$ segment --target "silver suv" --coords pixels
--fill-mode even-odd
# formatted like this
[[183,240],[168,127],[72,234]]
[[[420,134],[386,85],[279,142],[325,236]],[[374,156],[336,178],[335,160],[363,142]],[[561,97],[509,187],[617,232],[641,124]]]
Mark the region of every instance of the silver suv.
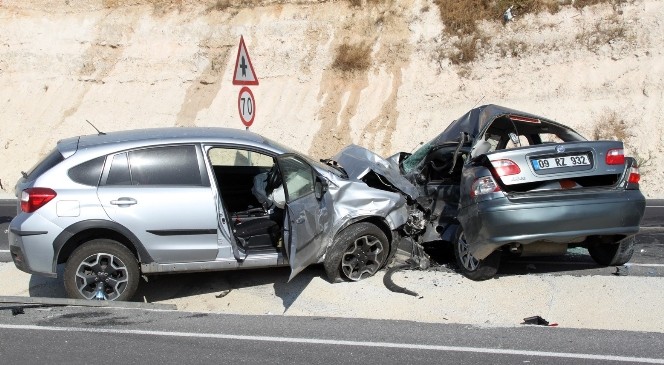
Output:
[[375,189],[347,174],[341,167],[315,161],[254,133],[222,128],[169,128],[139,130],[75,137],[59,141],[56,148],[20,179],[15,189],[20,201],[19,213],[10,224],[10,252],[16,266],[25,272],[56,277],[56,265],[65,263],[64,284],[68,296],[74,298],[110,300],[128,300],[134,295],[140,275],[174,272],[211,271],[291,265],[292,277],[312,263],[323,262],[330,281],[362,279],[377,272],[394,252],[394,243],[408,216],[406,200],[400,192]]

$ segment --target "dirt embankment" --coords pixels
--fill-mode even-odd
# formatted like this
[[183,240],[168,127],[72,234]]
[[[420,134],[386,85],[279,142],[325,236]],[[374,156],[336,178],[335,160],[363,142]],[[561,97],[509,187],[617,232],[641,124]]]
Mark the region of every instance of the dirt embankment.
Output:
[[[239,36],[244,36],[260,85],[251,87],[257,103],[255,125],[250,129],[315,156],[327,157],[346,144],[357,143],[387,156],[400,150],[409,150],[440,132],[447,124],[477,103],[495,103],[547,116],[574,127],[588,137],[623,137],[630,153],[639,156],[643,170],[642,188],[649,197],[664,197],[664,127],[658,120],[664,113],[664,28],[664,3],[657,0],[641,0],[599,5],[578,9],[566,5],[558,13],[518,16],[510,24],[482,23],[479,27],[485,36],[474,62],[458,65],[448,59],[456,40],[445,33],[438,8],[433,1],[365,1],[358,7],[347,1],[206,1],[170,0],[38,1],[0,0],[0,178],[7,196],[18,176],[51,149],[58,139],[95,132],[84,122],[87,118],[103,131],[160,126],[222,126],[242,128],[237,112],[238,87],[231,83]],[[366,66],[348,70],[334,66],[340,47],[345,45],[365,50]]]

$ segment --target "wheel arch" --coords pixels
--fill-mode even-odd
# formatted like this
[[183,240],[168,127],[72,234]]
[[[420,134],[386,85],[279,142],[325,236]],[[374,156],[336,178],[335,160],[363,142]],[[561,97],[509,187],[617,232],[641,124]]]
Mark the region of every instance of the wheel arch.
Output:
[[57,265],[66,262],[74,250],[83,244],[91,240],[104,238],[116,241],[128,248],[136,257],[140,263],[151,263],[153,260],[139,239],[127,228],[115,222],[100,220],[89,220],[76,223],[66,228],[53,242],[54,255],[53,267],[54,273]]
[[391,247],[396,236],[391,230],[389,225],[386,220],[382,217],[378,216],[364,216],[362,217],[357,217],[348,221],[339,229],[335,235],[335,239],[339,234],[340,232],[349,227],[353,225],[358,223],[365,222],[370,223],[378,227],[386,236]]

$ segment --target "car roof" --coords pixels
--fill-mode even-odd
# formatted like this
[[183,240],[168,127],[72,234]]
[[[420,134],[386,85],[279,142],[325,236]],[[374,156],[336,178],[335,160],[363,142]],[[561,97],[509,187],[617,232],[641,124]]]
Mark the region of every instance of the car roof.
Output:
[[166,128],[152,128],[118,131],[101,134],[85,135],[64,139],[58,142],[58,149],[66,158],[78,150],[95,149],[99,147],[108,147],[121,144],[128,148],[145,145],[144,146],[175,143],[212,142],[267,147],[278,153],[295,152],[258,134],[244,130],[218,127],[168,127]]
[[459,142],[461,132],[468,133],[472,139],[477,138],[481,131],[494,120],[503,115],[515,115],[547,122],[547,123],[571,130],[570,128],[544,117],[492,104],[487,104],[472,109],[462,116],[455,120],[438,136],[434,140],[434,145],[441,145],[448,142]]
[[213,127],[188,127],[186,128],[174,127],[168,128],[157,128],[139,129],[111,132],[105,134],[85,135],[79,137],[79,148],[84,148],[98,146],[104,144],[108,144],[126,142],[154,142],[203,141],[233,140],[238,142],[253,143],[264,143],[268,141],[265,138],[257,134],[247,131],[237,129]]

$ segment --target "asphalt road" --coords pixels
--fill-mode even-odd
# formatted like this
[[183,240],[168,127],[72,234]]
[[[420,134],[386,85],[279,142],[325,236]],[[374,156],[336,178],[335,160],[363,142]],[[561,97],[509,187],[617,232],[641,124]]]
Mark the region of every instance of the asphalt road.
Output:
[[466,325],[438,324],[402,321],[308,317],[274,316],[248,316],[126,309],[65,307],[45,308],[16,307],[0,305],[0,357],[3,363],[49,363],[86,364],[93,360],[111,363],[132,363],[139,359],[141,364],[186,363],[219,363],[321,364],[336,363],[369,364],[439,363],[546,364],[664,363],[664,334],[634,332],[572,329],[526,325],[508,328],[475,327]]
[[[540,258],[518,258],[504,260],[498,275],[508,275],[530,273],[542,273],[572,275],[607,275],[624,274],[632,276],[653,276],[664,277],[664,199],[648,200],[645,214],[642,223],[642,231],[636,238],[637,242],[636,251],[629,264],[618,272],[616,268],[610,267],[600,267],[594,263],[584,248],[570,249],[567,255],[563,256]],[[8,249],[8,238],[6,232],[9,222],[16,212],[16,200],[0,200],[0,262],[11,262]],[[443,266],[452,267],[454,260],[450,250],[429,251],[436,262]]]

